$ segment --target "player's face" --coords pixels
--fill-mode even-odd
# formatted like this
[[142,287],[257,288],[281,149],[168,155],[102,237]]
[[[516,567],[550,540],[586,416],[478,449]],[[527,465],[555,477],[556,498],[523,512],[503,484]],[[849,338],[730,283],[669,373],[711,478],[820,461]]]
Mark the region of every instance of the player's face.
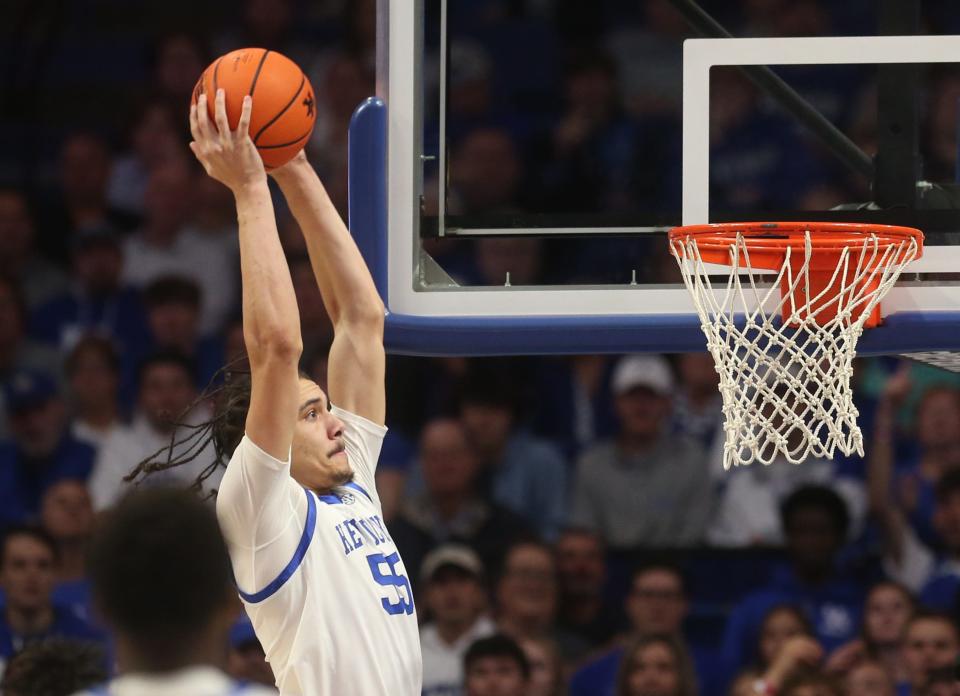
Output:
[[467,673],[465,683],[466,696],[523,696],[526,692],[526,683],[519,665],[509,657],[500,657],[492,656],[478,659],[474,662]]
[[314,381],[301,378],[299,384],[299,406],[292,447],[291,474],[299,484],[316,491],[325,491],[353,480],[353,471],[347,458],[343,437],[344,423],[330,412],[330,405],[326,395]]

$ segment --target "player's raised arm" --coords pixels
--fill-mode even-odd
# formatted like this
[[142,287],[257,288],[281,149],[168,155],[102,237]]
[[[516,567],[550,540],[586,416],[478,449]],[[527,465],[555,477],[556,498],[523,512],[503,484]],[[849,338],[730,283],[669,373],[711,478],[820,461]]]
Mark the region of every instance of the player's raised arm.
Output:
[[354,241],[312,167],[302,152],[290,162],[272,173],[282,190],[305,237],[311,262],[325,306],[334,326],[335,336],[330,352],[328,368],[328,387],[330,400],[335,405],[382,425],[385,417],[384,373],[385,360],[383,341],[384,307],[365,263]]
[[225,184],[234,194],[238,214],[242,285],[243,330],[251,369],[251,396],[246,421],[246,434],[257,446],[276,459],[286,461],[289,456],[298,405],[298,364],[302,347],[299,318],[291,277],[279,239],[265,171],[260,157],[248,134],[252,102],[250,97],[245,97],[237,131],[230,131],[224,104],[224,93],[220,89],[215,98],[216,127],[209,121],[205,95],[200,95],[198,106],[191,108],[192,150],[210,176]]

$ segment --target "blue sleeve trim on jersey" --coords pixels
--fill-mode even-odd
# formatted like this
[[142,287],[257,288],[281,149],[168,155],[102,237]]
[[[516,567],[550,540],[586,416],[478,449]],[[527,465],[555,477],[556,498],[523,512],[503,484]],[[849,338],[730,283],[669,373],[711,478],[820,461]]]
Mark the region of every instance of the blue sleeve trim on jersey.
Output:
[[366,490],[358,484],[354,482],[349,482],[345,484],[345,487],[353,489],[359,492],[367,498],[372,503],[372,498]]
[[302,536],[291,560],[275,579],[262,590],[252,594],[247,594],[238,588],[238,592],[242,599],[249,603],[259,603],[276,593],[290,578],[301,564],[312,539],[316,524],[316,504],[313,494],[308,490],[304,489],[307,497],[308,506],[306,520]]

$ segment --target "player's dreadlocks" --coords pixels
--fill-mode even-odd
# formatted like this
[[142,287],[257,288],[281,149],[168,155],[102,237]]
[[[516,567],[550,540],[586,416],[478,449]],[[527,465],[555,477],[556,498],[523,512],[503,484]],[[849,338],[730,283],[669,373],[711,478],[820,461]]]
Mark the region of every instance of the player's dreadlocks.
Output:
[[[212,443],[214,450],[214,459],[203,468],[191,486],[191,490],[201,492],[205,481],[213,475],[219,467],[226,467],[228,461],[244,436],[246,418],[250,402],[251,381],[246,354],[222,366],[211,378],[203,392],[172,422],[173,428],[168,444],[141,460],[131,472],[124,477],[124,482],[139,482],[154,473],[171,469],[195,461]],[[204,402],[213,402],[214,412],[211,418],[198,424],[187,422],[188,415]],[[311,379],[306,373],[300,372],[301,377]],[[217,491],[211,491],[208,497],[214,496]]]
[[[203,468],[191,486],[191,490],[201,491],[204,483],[220,466],[224,467],[243,436],[250,399],[250,375],[246,365],[246,356],[242,356],[223,366],[214,374],[201,394],[171,422],[173,427],[168,444],[141,460],[131,472],[124,477],[124,482],[139,482],[154,473],[171,469],[195,461],[212,443],[214,450],[214,459]],[[213,402],[214,412],[211,418],[198,424],[187,422],[188,415],[204,402]]]

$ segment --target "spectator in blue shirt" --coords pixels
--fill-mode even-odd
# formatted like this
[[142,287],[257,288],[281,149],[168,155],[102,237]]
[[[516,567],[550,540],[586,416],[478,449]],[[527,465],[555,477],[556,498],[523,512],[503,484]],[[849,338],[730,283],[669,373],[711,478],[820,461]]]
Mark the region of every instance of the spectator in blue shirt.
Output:
[[812,626],[814,635],[828,652],[838,647],[853,637],[858,630],[862,592],[860,584],[837,568],[837,556],[843,545],[849,523],[849,516],[843,499],[831,489],[818,486],[806,486],[792,493],[781,506],[781,522],[786,540],[789,564],[776,570],[769,586],[748,595],[731,613],[725,632],[722,653],[725,666],[731,675],[745,667],[752,655],[752,646],[756,645],[762,620],[771,608],[779,604],[794,604],[804,611]]
[[4,663],[27,645],[53,637],[72,638],[97,642],[103,642],[102,635],[67,609],[54,605],[51,596],[55,580],[56,546],[47,533],[37,528],[15,527],[6,534],[0,547],[0,587],[6,595],[6,603],[0,616],[0,660]]
[[0,521],[22,522],[38,514],[42,495],[53,483],[65,478],[86,480],[92,469],[95,453],[92,447],[74,438],[66,429],[64,406],[53,380],[40,373],[21,371],[12,376],[5,386],[5,394],[10,416],[10,425],[14,440],[0,443]]

